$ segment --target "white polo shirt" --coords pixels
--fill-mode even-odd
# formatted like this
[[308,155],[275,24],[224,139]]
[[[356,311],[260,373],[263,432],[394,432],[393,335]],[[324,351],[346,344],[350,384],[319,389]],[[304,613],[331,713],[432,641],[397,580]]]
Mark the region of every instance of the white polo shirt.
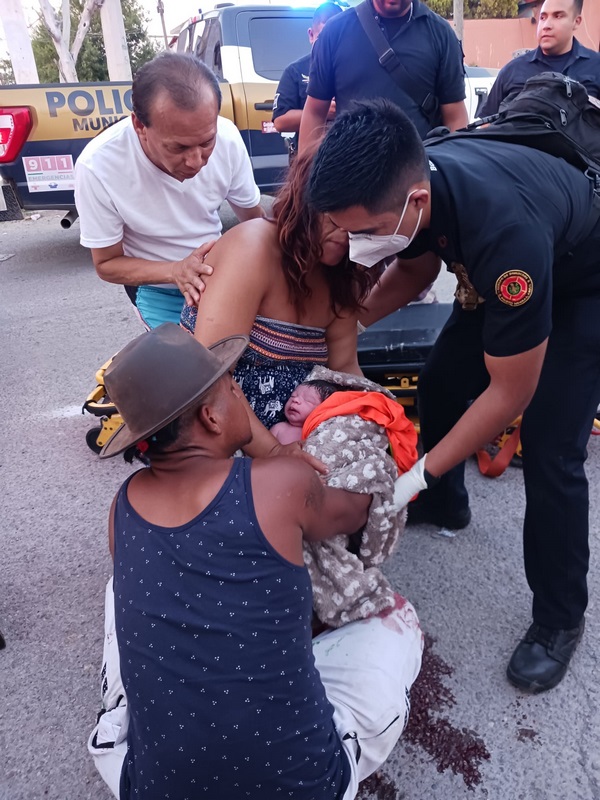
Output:
[[222,226],[218,212],[221,202],[229,200],[239,207],[248,208],[257,205],[260,199],[260,192],[254,181],[250,159],[240,134],[231,121],[219,116],[216,145],[206,164],[195,177],[182,182],[168,175],[153,164],[144,153],[130,117],[105,130],[87,145],[76,162],[75,199],[80,220],[81,244],[89,248],[102,248],[123,242],[124,255],[156,261],[179,261],[203,243],[220,236]]

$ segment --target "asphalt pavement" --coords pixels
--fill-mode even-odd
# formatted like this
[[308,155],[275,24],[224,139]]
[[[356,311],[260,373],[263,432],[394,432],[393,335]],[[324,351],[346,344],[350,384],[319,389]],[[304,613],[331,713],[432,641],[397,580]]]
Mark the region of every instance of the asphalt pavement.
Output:
[[[87,754],[86,741],[99,707],[99,670],[103,630],[103,591],[112,568],[107,548],[106,523],[110,501],[131,468],[118,458],[102,463],[85,445],[85,435],[95,421],[81,414],[81,405],[94,384],[95,369],[142,330],[122,288],[101,282],[94,272],[88,252],[78,245],[79,226],[63,232],[57,214],[44,213],[40,219],[0,223],[0,622],[8,646],[0,654],[0,800],[110,800]],[[407,531],[386,570],[396,588],[413,602],[431,643],[413,702],[413,723],[380,774],[360,793],[363,800],[600,800],[600,641],[598,543],[600,527],[600,436],[590,440],[588,468],[591,490],[591,549],[590,600],[586,631],[564,683],[550,693],[530,698],[514,690],[503,676],[507,660],[530,620],[530,597],[522,568],[521,533],[524,499],[521,471],[512,467],[496,481],[481,477],[471,463],[467,471],[474,519],[467,529],[450,538],[425,525]]]

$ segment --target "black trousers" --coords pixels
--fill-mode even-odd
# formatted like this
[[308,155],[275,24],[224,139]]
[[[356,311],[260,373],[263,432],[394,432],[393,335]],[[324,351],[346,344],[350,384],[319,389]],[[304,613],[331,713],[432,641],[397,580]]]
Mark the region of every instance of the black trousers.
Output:
[[[524,556],[526,576],[533,595],[533,619],[540,624],[553,628],[572,628],[579,624],[587,605],[588,537],[588,485],[584,469],[588,442],[595,412],[600,402],[600,293],[596,292],[584,297],[560,297],[553,310],[553,327],[539,383],[532,401],[524,414],[521,434],[526,501],[524,524]],[[419,380],[419,410],[423,444],[426,452],[441,440],[463,414],[468,406],[488,385],[489,377],[485,368],[481,334],[486,305],[469,313],[456,304],[454,310],[433,349]],[[423,493],[423,502],[450,509],[464,508],[468,503],[463,463],[447,473],[433,489]]]

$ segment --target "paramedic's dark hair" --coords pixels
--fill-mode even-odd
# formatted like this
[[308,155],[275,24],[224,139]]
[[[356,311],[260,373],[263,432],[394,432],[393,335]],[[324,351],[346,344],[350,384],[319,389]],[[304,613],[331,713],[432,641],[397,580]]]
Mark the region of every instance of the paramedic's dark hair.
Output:
[[576,17],[582,14],[584,0],[573,0],[573,4],[574,16]]
[[201,102],[207,89],[213,92],[220,112],[222,96],[217,78],[207,66],[194,55],[164,51],[141,67],[134,78],[132,88],[132,111],[144,126],[149,127],[153,102],[160,93],[166,92],[176,107],[188,111],[194,111]]
[[333,17],[336,16],[342,12],[342,8],[334,2],[325,2],[317,7],[312,18],[312,26],[323,24]]
[[397,106],[386,100],[354,102],[348,111],[339,115],[327,133],[315,156],[308,187],[309,202],[322,213],[360,206],[372,213],[380,213],[404,202],[408,189],[412,184],[429,176],[429,170],[422,142],[412,122]]

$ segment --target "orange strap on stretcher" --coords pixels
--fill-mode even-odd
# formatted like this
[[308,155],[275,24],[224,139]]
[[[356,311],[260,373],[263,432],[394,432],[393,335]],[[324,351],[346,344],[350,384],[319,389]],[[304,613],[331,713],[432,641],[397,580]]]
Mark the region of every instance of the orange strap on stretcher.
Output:
[[498,477],[506,470],[517,450],[520,438],[521,423],[519,422],[497,454],[492,458],[488,452],[482,449],[477,451],[476,455],[480,471],[484,476],[492,478]]
[[[480,471],[484,476],[492,478],[497,477],[502,474],[510,463],[518,448],[520,439],[521,420],[518,423],[497,454],[492,458],[486,450],[481,450],[477,451],[476,455]],[[600,419],[594,419],[591,435],[600,435]]]

